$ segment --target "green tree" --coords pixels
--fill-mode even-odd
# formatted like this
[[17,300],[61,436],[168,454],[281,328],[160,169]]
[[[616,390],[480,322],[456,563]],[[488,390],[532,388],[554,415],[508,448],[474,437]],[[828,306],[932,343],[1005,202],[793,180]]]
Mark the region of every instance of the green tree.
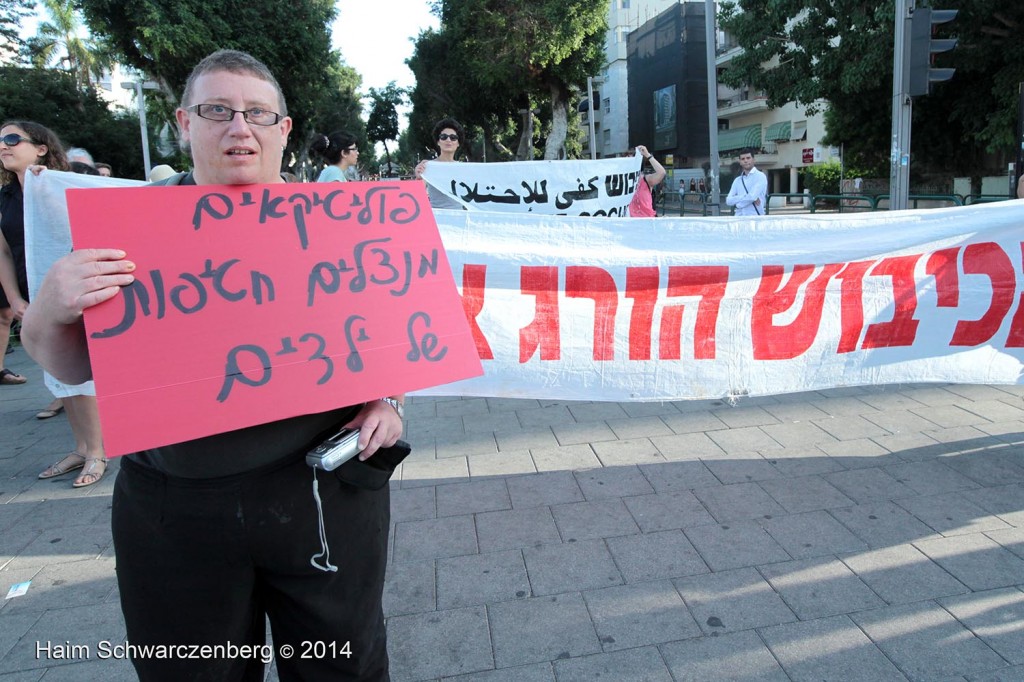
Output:
[[[432,99],[457,116],[460,109],[467,114],[462,122],[473,126],[501,128],[519,116],[519,111],[534,108],[545,102],[549,115],[543,128],[546,135],[544,157],[550,159],[565,158],[570,101],[587,76],[603,67],[607,0],[538,0],[528,3],[511,0],[439,0],[435,10],[441,20],[440,31],[420,34],[410,66],[417,75],[417,92],[422,88],[430,90],[413,96],[414,109],[423,99]],[[526,126],[519,125],[522,135]]]
[[58,62],[73,75],[81,88],[88,87],[91,76],[99,77],[104,69],[111,67],[111,61],[97,42],[80,35],[84,27],[75,4],[73,0],[41,0],[49,20],[39,24],[36,35],[28,40],[27,49],[31,61],[36,67],[44,68]]
[[[871,3],[853,0],[732,0],[721,3],[720,24],[745,49],[724,72],[722,81],[735,86],[746,83],[766,91],[770,107],[797,101],[813,112],[826,108],[827,144],[843,144],[852,163],[887,175],[890,156],[894,17],[894,0]],[[989,0],[943,0],[940,7],[961,10],[956,20],[941,30],[960,39],[957,49],[940,57],[939,65],[958,69],[952,81],[938,85],[930,96],[915,98],[912,140],[915,168],[979,175],[991,152],[1008,152],[1015,136],[1017,83],[1024,80],[1024,59],[1021,42],[1015,38],[1024,22],[1024,4]]]
[[34,0],[0,0],[0,64],[9,64],[15,62],[24,44],[19,29],[24,18],[31,14],[31,10],[34,5]]
[[79,0],[92,34],[104,36],[121,60],[161,83],[173,102],[179,100],[188,74],[201,59],[219,48],[244,50],[265,62],[281,83],[295,125],[285,157],[287,166],[299,166],[305,158],[309,141],[316,132],[333,129],[342,118],[350,131],[366,133],[356,114],[361,110],[352,85],[359,77],[344,65],[339,54],[330,49],[330,25],[336,14],[334,0],[297,0],[293,2],[239,3],[229,0]]
[[52,129],[66,146],[80,146],[88,149],[96,160],[110,164],[118,177],[144,179],[138,117],[128,112],[113,112],[91,87],[83,91],[72,75],[61,70],[28,68],[10,66],[0,68],[0,120],[14,119],[35,121]]
[[403,104],[406,98],[406,91],[396,85],[395,81],[391,81],[384,89],[370,88],[370,95],[372,103],[367,125],[367,135],[369,140],[373,142],[381,142],[384,147],[387,165],[391,168],[391,155],[387,144],[387,140],[396,140],[399,136],[399,129],[397,107]]

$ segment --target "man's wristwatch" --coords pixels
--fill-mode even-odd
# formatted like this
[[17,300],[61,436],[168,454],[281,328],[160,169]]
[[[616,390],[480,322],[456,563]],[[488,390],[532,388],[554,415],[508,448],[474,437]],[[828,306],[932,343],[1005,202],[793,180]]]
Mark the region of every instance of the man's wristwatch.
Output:
[[397,413],[400,419],[404,419],[404,407],[402,403],[395,399],[390,397],[383,397],[379,399],[379,400],[384,402],[391,406]]

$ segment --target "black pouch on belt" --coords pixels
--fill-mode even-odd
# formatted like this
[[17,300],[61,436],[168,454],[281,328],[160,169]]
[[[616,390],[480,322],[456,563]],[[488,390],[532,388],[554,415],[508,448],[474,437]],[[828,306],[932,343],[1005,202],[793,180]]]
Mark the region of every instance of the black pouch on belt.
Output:
[[355,487],[373,490],[378,490],[387,485],[396,468],[411,452],[411,445],[399,439],[393,446],[379,449],[367,460],[362,461],[355,457],[344,463],[333,472],[338,479]]

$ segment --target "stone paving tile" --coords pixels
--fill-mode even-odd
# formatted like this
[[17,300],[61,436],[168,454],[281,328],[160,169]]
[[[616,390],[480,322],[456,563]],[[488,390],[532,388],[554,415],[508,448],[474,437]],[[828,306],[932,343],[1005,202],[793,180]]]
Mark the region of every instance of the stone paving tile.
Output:
[[436,607],[435,563],[432,559],[399,563],[393,563],[388,566],[383,598],[383,609],[386,617],[433,611]]
[[846,469],[858,469],[876,467],[891,464],[897,464],[903,462],[899,458],[877,443],[878,439],[859,438],[845,441],[837,441],[829,443],[818,443],[818,448]]
[[532,449],[557,447],[559,444],[550,427],[537,427],[528,429],[512,430],[501,430],[494,433],[500,452]]
[[623,502],[617,499],[574,503],[550,507],[563,542],[628,535],[641,532]]
[[789,448],[773,450],[763,453],[763,458],[785,477],[796,477],[809,476],[845,470],[844,466],[837,460],[824,454],[816,448],[801,447],[803,448]]
[[854,501],[844,495],[836,488],[819,476],[804,476],[800,477],[761,481],[758,485],[783,507],[787,512],[796,513],[853,505]]
[[465,482],[469,480],[469,471],[466,457],[461,456],[436,460],[403,462],[401,486],[404,489],[421,486],[433,486],[446,483]]
[[535,448],[530,451],[537,472],[558,471],[571,471],[592,468],[598,468],[603,465],[595,453],[589,442],[576,445],[567,445],[551,448]]
[[1018,589],[1006,588],[938,599],[939,604],[968,629],[1004,658],[1016,665],[1024,664],[1024,592]]
[[629,583],[693,575],[707,573],[709,569],[697,551],[682,532],[677,530],[632,535],[609,538],[605,541],[619,570],[625,581]]
[[858,611],[883,606],[884,602],[876,595],[848,568],[841,562],[833,558],[824,557],[760,566],[759,570],[802,621]]
[[624,502],[643,533],[685,528],[691,526],[715,523],[715,519],[710,515],[698,499],[688,490],[671,493],[662,493],[622,498]]
[[410,521],[436,518],[435,487],[417,487],[405,489],[392,490],[390,494],[391,500],[391,519],[393,523],[405,521]]
[[721,525],[696,526],[684,530],[689,540],[698,551],[709,567],[714,571],[720,571],[775,562],[787,561],[792,559],[779,544],[755,521],[737,521]]
[[488,397],[485,399],[491,412],[502,412],[529,409],[535,407],[540,407],[539,401],[533,399]]
[[871,547],[882,547],[920,540],[939,538],[939,534],[902,508],[894,503],[886,501],[869,503],[832,509],[828,512],[849,528]]
[[949,446],[921,433],[902,433],[875,437],[870,440],[894,455],[900,460],[908,462],[927,460],[950,453]]
[[966,682],[1024,682],[1024,666],[1005,667],[995,671],[965,676]]
[[779,423],[778,419],[761,407],[757,406],[738,406],[714,410],[713,414],[731,429],[766,425]]
[[575,423],[577,421],[570,411],[568,406],[562,405],[545,407],[517,411],[516,413],[520,422],[524,428],[543,426],[551,426],[557,424]]
[[592,622],[581,595],[577,593],[540,597],[496,604],[487,606],[493,641],[495,665],[500,668],[531,663],[576,657],[601,652],[601,647]]
[[1010,421],[976,425],[976,428],[988,435],[995,437],[1002,442],[1017,445],[1024,443],[1024,420],[1013,420]]
[[785,510],[755,483],[738,483],[738,484],[698,488],[693,491],[696,496],[716,519],[721,522],[784,514]]
[[489,413],[489,408],[484,398],[463,398],[459,400],[441,401],[434,403],[434,410],[437,417],[441,417],[471,415],[484,414]]
[[480,512],[512,509],[505,479],[492,479],[476,480],[468,482],[436,486],[436,505],[438,517],[451,516]]
[[[43,535],[42,531],[17,526],[10,530],[0,533],[0,567],[6,568],[15,557],[38,538]],[[37,570],[40,566],[32,567]]]
[[416,418],[407,420],[404,438],[411,442],[417,442],[421,440],[432,440],[437,436],[447,434],[465,434],[462,417],[453,417],[441,418],[434,417],[427,419]]
[[69,519],[74,519],[76,524],[101,523],[109,523],[110,505],[111,501],[109,497],[81,497],[76,499],[58,499],[42,502],[4,505],[3,509],[9,509],[13,511],[30,511],[28,515],[21,516],[14,525],[20,529],[27,529],[41,532],[67,524]]
[[729,454],[721,458],[710,458],[702,460],[705,465],[721,483],[728,484],[742,483],[780,478],[782,474],[768,461],[757,452],[737,454]]
[[910,411],[930,421],[939,426],[946,428],[988,423],[986,418],[961,408],[957,405],[938,405],[912,408]]
[[[130,661],[125,659],[109,659],[105,660],[97,660],[69,665],[57,665],[46,670],[43,678],[48,682],[132,682],[138,679],[137,675]],[[8,682],[8,676],[2,676],[0,680]]]
[[487,615],[483,606],[394,617],[388,620],[388,644],[391,672],[394,679],[417,680],[491,669],[494,667]]
[[52,564],[95,559],[112,543],[110,526],[90,525],[65,525],[43,531],[23,549],[7,564],[6,568],[17,569],[46,566]]
[[[745,427],[743,428],[734,428],[723,431],[713,431],[706,434],[725,452],[736,452],[765,451],[779,448],[783,446],[773,439],[759,427]],[[701,458],[708,459],[703,454]]]
[[588,403],[573,403],[568,406],[569,411],[577,422],[597,422],[614,419],[623,419],[629,416],[619,403],[609,402],[590,402]]
[[476,526],[480,541],[480,551],[491,552],[506,549],[518,549],[524,547],[561,542],[549,507],[525,507],[506,511],[485,512],[476,515]]
[[640,583],[587,591],[583,595],[604,651],[627,649],[700,636],[700,631],[672,583],[666,580]]
[[[513,431],[523,428],[515,412],[506,411],[497,413],[468,415],[461,418],[464,433],[485,432]],[[529,410],[521,410],[522,413]]]
[[743,568],[675,580],[675,585],[701,630],[707,635],[713,636],[795,621],[797,617],[767,581],[753,568]]
[[668,461],[678,461],[695,460],[702,457],[713,457],[722,456],[725,452],[705,433],[687,433],[671,436],[660,436],[652,437],[651,441],[655,446]]
[[1007,528],[1008,524],[969,501],[961,493],[950,493],[946,494],[915,497],[896,500],[896,503],[938,532],[947,537]]
[[760,630],[760,635],[792,680],[796,682],[826,680],[877,682],[888,680],[900,682],[906,678],[845,614],[811,621],[781,625]]
[[471,478],[507,476],[536,473],[536,469],[529,450],[511,452],[507,451],[493,454],[479,455],[467,457]]
[[[90,657],[97,655],[99,642],[123,643],[125,639],[125,630],[119,604],[109,603],[48,610],[43,612],[23,636],[0,661],[0,669],[8,671],[24,671],[66,665],[52,653],[49,658],[45,653],[37,654],[37,643],[69,644],[87,646]],[[84,661],[85,657],[75,657],[65,661],[69,664]],[[73,653],[85,653],[86,649],[78,649]]]
[[395,540],[394,557],[396,562],[414,561],[477,553],[477,537],[471,515],[397,523],[395,527]]
[[771,536],[795,559],[800,559],[866,549],[868,546],[825,511],[814,511],[798,514],[790,514],[775,518],[759,521]]
[[623,402],[625,403],[618,403],[627,416],[636,417],[674,415],[681,414],[672,402]]
[[607,424],[615,433],[617,437],[624,440],[634,438],[646,438],[654,436],[664,436],[675,434],[658,416],[648,416],[646,417],[625,417],[617,419],[608,419]]
[[915,491],[897,480],[880,468],[859,469],[825,474],[823,478],[853,500],[859,503],[887,500],[912,496],[916,495]]
[[1024,419],[1024,406],[1018,398],[1016,407],[1004,399],[993,399],[987,400],[975,400],[964,403],[958,406],[991,422],[1000,422]]
[[960,401],[960,403],[1001,399],[1012,398],[1020,399],[1019,394],[1009,393],[1005,390],[1011,387],[1003,386],[995,386],[972,384],[950,384],[944,387],[945,390],[968,399],[967,401]]
[[763,409],[780,422],[803,422],[826,417],[827,414],[810,402],[793,402],[770,405],[764,405]]
[[47,610],[103,603],[116,586],[116,580],[114,574],[114,559],[101,558],[91,560],[52,564],[43,567],[31,578],[32,582],[28,593],[9,602],[4,609],[4,615],[26,611],[41,612]]
[[791,447],[812,446],[825,443],[836,443],[836,438],[823,430],[817,425],[809,420],[804,422],[791,422],[764,426],[760,429],[784,447]]
[[920,462],[898,464],[883,467],[884,471],[922,495],[933,495],[978,487],[977,483],[948,467],[940,459]]
[[1013,528],[1008,530],[992,531],[985,534],[1019,557],[1024,558],[1024,528]]
[[847,554],[838,556],[864,583],[889,604],[909,603],[969,592],[968,588],[909,543]]
[[881,411],[899,410],[906,409],[913,406],[919,406],[923,404],[913,399],[904,393],[897,390],[891,390],[891,387],[879,387],[874,391],[858,397],[861,401]]
[[573,424],[555,425],[551,428],[559,444],[563,446],[584,444],[588,445],[593,442],[616,440],[617,436],[605,422],[582,422]]
[[665,462],[666,460],[649,439],[645,438],[633,438],[633,439],[595,443],[591,445],[604,467],[616,467]]
[[576,472],[575,479],[587,500],[595,500],[626,497],[653,493],[654,489],[648,480],[637,466],[628,465],[620,467],[590,469]]
[[975,591],[1024,584],[1024,561],[991,539],[982,534],[977,534],[914,542],[916,547],[960,581]]
[[947,466],[966,477],[985,487],[994,487],[1024,481],[1024,469],[996,453],[990,452],[977,452],[979,453],[957,454],[944,456],[939,460]]
[[728,671],[728,679],[734,682],[791,682],[789,678],[755,632],[747,631],[727,634],[717,637],[703,637],[664,644],[659,647],[670,672],[675,680],[692,680],[697,681],[721,679],[723,671]]
[[[0,666],[0,670],[10,670],[9,666],[3,664],[2,660],[11,650],[34,625],[43,614],[39,611],[31,611],[19,613],[15,612],[8,613],[5,608],[0,624]],[[8,587],[3,592],[6,594]]]
[[564,593],[621,584],[623,580],[604,541],[598,540],[573,541],[561,544],[552,544],[523,550],[530,583],[535,596]]
[[713,412],[702,410],[676,414],[662,415],[662,420],[674,433],[679,434],[697,433],[728,428]]
[[989,512],[995,514],[1004,521],[1016,527],[1024,527],[1024,485],[1020,484],[1009,485],[966,491],[961,494],[975,504]]
[[834,416],[823,419],[817,419],[812,422],[838,440],[848,440],[861,439],[887,435],[889,431],[869,421],[862,415],[854,415]]
[[1004,661],[980,639],[966,629],[943,609],[932,602],[921,602],[916,604],[893,606],[854,614],[850,616],[867,635],[907,677],[914,681],[930,682],[934,680],[984,671],[1005,666]]
[[436,569],[437,583],[437,608],[448,609],[530,597],[530,582],[521,550],[508,550],[438,560]]
[[719,484],[718,480],[699,459],[692,461],[677,461],[644,465],[638,467],[656,492],[675,492]]
[[570,471],[540,473],[533,475],[513,478],[506,481],[513,507],[517,509],[553,505],[581,501],[585,499],[576,479]]
[[554,674],[550,663],[546,662],[524,666],[486,671],[453,677],[444,678],[445,682],[555,682]]
[[930,386],[925,385],[917,387],[900,389],[900,392],[909,398],[925,405],[953,405],[963,401],[963,397],[955,393],[948,390],[944,387]]
[[555,661],[554,666],[559,682],[590,682],[595,679],[614,681],[634,680],[645,682],[672,682],[672,678],[658,650],[652,646],[622,651],[592,655],[574,659]]
[[436,457],[439,459],[444,458],[497,453],[497,445],[493,433],[488,432],[482,433],[475,433],[436,434],[435,439]]

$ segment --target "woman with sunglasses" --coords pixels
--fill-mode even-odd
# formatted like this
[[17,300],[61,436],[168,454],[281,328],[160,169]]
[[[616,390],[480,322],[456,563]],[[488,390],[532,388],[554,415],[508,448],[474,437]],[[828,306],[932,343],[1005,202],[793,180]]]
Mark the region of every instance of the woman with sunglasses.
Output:
[[359,155],[356,137],[344,131],[337,131],[328,136],[318,135],[309,149],[325,160],[328,165],[321,171],[316,182],[348,181],[347,169],[357,166]]
[[[37,166],[59,170],[68,170],[67,157],[57,136],[44,126],[29,121],[7,121],[0,126],[0,229],[0,282],[4,294],[0,303],[0,335],[5,348],[12,318],[21,319],[28,306],[28,286],[25,253],[24,202],[23,190],[25,178],[31,167]],[[106,465],[95,395],[80,395],[91,390],[91,384],[83,387],[67,387],[67,393],[80,393],[75,395],[64,395],[62,403],[67,414],[76,445],[72,452],[39,474],[40,479],[52,478],[82,469],[72,487],[85,487],[98,482],[105,473]],[[10,381],[12,373],[5,369],[0,374],[0,383],[24,383],[25,378],[12,375],[21,381]]]
[[[415,177],[420,179],[428,163],[441,162],[454,162],[461,141],[465,139],[464,129],[457,121],[451,118],[444,118],[434,126],[433,135],[439,154],[435,159],[422,161],[415,167]],[[459,202],[438,190],[428,183],[427,187],[430,204],[434,208],[462,210],[464,208]]]

